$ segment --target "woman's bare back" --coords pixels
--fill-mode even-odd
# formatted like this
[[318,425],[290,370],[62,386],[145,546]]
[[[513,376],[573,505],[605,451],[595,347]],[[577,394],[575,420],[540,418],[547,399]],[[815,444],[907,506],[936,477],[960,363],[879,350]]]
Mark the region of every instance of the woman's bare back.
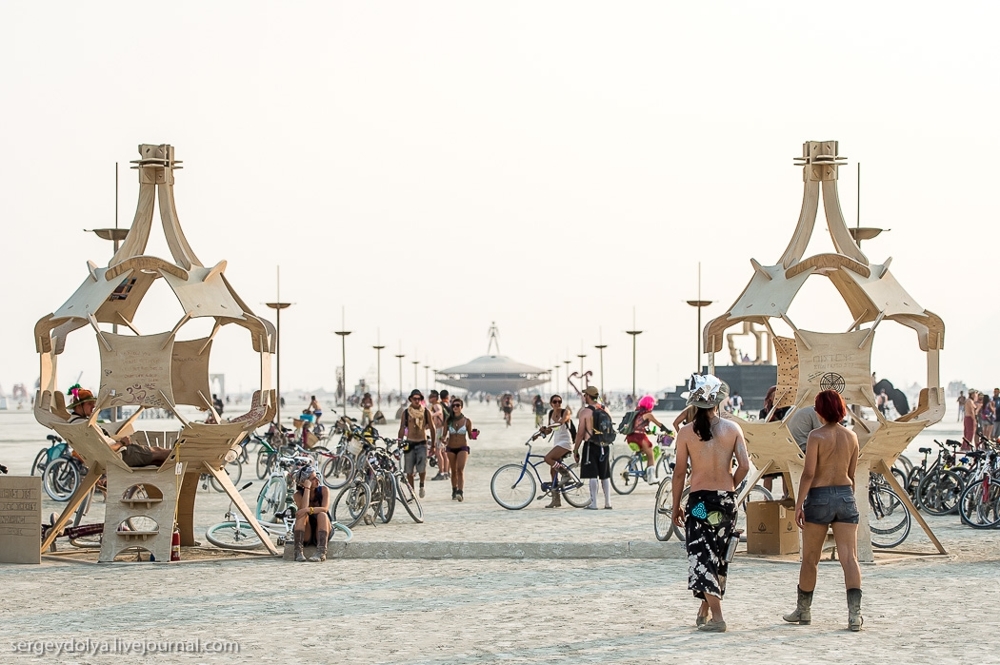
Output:
[[811,486],[819,487],[853,485],[859,449],[856,433],[836,423],[831,423],[811,431],[807,444],[807,455],[811,447],[816,449],[816,462],[815,473]]

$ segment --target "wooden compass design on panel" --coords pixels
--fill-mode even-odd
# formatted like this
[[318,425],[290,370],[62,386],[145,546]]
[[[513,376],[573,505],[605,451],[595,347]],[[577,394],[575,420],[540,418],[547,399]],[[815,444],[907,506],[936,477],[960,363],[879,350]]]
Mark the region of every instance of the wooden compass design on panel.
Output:
[[[253,528],[258,523],[223,470],[249,432],[273,419],[275,400],[270,377],[271,356],[276,342],[273,324],[259,317],[242,301],[224,275],[226,261],[207,267],[197,257],[181,230],[174,201],[174,170],[181,168],[171,145],[139,145],[140,159],[134,162],[140,185],[136,214],[125,241],[105,268],[89,262],[83,282],[62,306],[38,320],[33,334],[40,359],[40,384],[33,411],[38,422],[59,432],[85,459],[90,470],[51,532],[54,536],[104,472],[108,474],[108,506],[100,560],[111,561],[120,550],[139,545],[155,554],[157,561],[169,561],[170,540],[176,518],[184,544],[193,544],[193,507],[199,477],[203,472],[216,476]],[[247,330],[250,345],[260,358],[260,383],[247,413],[224,422],[214,411],[210,397],[209,361],[213,340],[222,326],[232,324]],[[101,360],[100,385],[96,387],[97,404],[91,421],[71,422],[57,374],[57,361],[72,333],[86,326],[97,338]],[[143,334],[134,325],[135,315],[150,287],[158,279],[164,279],[179,302],[184,313],[170,331]],[[109,446],[99,430],[103,427],[112,433],[174,449],[162,467],[129,468]],[[135,432],[133,425],[141,412],[149,407],[171,410],[184,425],[179,432]],[[172,261],[145,254],[156,202]],[[197,339],[177,339],[188,321],[206,317],[215,320],[210,336]],[[96,424],[97,412],[108,407],[135,407],[133,414],[125,422]],[[186,422],[177,406],[190,405],[211,411],[217,424]],[[139,515],[156,526],[141,531],[119,528],[123,522]],[[145,501],[124,498],[129,488],[142,484],[148,496]],[[128,334],[114,334],[108,330],[113,323],[125,327]],[[268,547],[272,543],[265,532],[259,534]],[[43,553],[52,540],[43,544]]]
[[[774,345],[778,374],[775,407],[811,405],[818,391],[836,389],[849,405],[869,407],[876,420],[855,417],[855,429],[862,447],[856,485],[859,506],[867,506],[868,469],[883,474],[890,483],[896,484],[889,469],[900,452],[927,426],[939,421],[945,413],[944,391],[940,383],[939,356],[944,344],[944,325],[939,316],[921,307],[889,272],[890,257],[880,264],[870,262],[848,229],[841,210],[837,187],[838,169],[847,159],[838,155],[838,141],[804,142],[802,155],[794,161],[803,168],[804,191],[800,216],[788,246],[775,265],[764,265],[751,258],[754,273],[745,289],[725,314],[709,322],[704,329],[704,351],[709,354],[710,369],[714,371],[714,353],[722,351],[726,331],[736,324],[759,324],[766,328]],[[876,329],[883,321],[894,321],[915,331],[919,349],[926,355],[927,387],[921,391],[917,408],[893,421],[887,420],[877,408],[871,382],[871,345]],[[854,321],[844,321],[844,332],[817,332],[798,329],[788,317],[788,309],[807,278],[814,276],[828,277],[848,307]],[[760,475],[781,471],[796,492],[803,456],[783,422],[744,423],[748,445]],[[835,252],[803,257],[813,233],[821,195]],[[861,558],[872,558],[866,522],[858,532]],[[774,335],[771,319],[782,319],[793,331],[793,338]],[[944,550],[911,503],[910,510],[943,554]],[[908,505],[908,495],[897,486],[896,490]]]

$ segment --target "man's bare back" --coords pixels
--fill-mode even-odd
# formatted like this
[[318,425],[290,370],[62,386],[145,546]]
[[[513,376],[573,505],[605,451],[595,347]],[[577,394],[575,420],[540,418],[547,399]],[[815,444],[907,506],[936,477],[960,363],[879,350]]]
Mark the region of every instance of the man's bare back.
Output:
[[[690,458],[690,491],[707,490],[734,491],[735,485],[742,481],[749,469],[749,461],[742,429],[736,422],[715,417],[712,427],[712,438],[708,441],[702,441],[695,432],[693,423],[681,427],[676,442],[677,464],[675,470],[675,476],[683,477]],[[735,457],[738,463],[738,467],[735,477],[732,468],[732,461]]]

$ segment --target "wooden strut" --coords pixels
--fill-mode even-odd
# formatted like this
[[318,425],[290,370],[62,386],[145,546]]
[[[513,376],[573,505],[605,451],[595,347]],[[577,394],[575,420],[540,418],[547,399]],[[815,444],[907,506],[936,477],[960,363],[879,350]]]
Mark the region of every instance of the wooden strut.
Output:
[[247,521],[255,533],[271,554],[276,556],[280,553],[271,541],[269,533],[258,523],[254,514],[239,493],[228,474],[222,469],[216,469],[205,463],[204,468],[217,480],[233,503]]
[[940,554],[947,555],[948,553],[930,528],[917,508],[912,502],[908,494],[898,483],[884,459],[879,459],[875,466],[875,471],[883,477],[897,495],[906,508],[910,511],[912,517],[917,520],[923,530],[932,542]]
[[197,390],[198,394],[213,416],[217,424],[222,422],[221,417],[216,411],[212,402],[203,394],[201,390]]

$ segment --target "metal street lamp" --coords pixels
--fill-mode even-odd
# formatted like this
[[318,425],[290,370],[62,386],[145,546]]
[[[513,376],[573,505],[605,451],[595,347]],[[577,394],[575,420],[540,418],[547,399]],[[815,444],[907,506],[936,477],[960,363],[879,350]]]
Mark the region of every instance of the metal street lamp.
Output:
[[702,308],[710,305],[714,302],[701,299],[701,264],[699,261],[698,266],[698,298],[695,300],[686,300],[687,304],[697,308],[696,352],[696,373],[700,375],[702,367],[702,345],[701,341],[702,329],[702,322],[701,312]]
[[[113,242],[113,257],[117,254],[120,247],[120,242],[124,240],[128,234],[129,229],[116,228],[84,229],[85,232],[93,232],[99,237],[105,240],[109,240]],[[112,422],[117,422],[119,419],[120,407],[114,407],[112,410]],[[118,323],[112,323],[112,333],[117,334],[118,330]],[[116,195],[117,193],[117,162],[116,164]],[[117,225],[117,195],[116,197],[116,223]]]
[[429,392],[431,388],[429,378],[429,370],[430,366],[425,364],[424,366],[425,372],[425,389]]
[[636,337],[644,331],[638,330],[624,331],[632,337],[633,354],[632,371],[632,389],[631,393],[633,400],[635,400],[636,394]]
[[373,349],[377,350],[377,410],[380,410],[381,395],[380,362],[380,358],[381,350],[386,347],[383,345],[373,345]]
[[279,427],[281,426],[281,404],[282,400],[280,386],[280,379],[281,355],[280,348],[281,344],[280,323],[280,311],[292,305],[294,303],[277,301],[265,303],[269,308],[275,309],[276,313],[276,391],[277,397],[276,402],[276,421]]
[[412,363],[414,367],[414,389],[419,389],[418,385],[418,372],[419,360],[413,360]]
[[402,358],[405,357],[405,354],[400,353],[395,355],[399,362],[399,397],[402,404],[403,401],[403,386],[402,363]]
[[348,385],[346,373],[346,337],[353,331],[341,330],[339,331],[334,331],[334,333],[340,337],[342,341],[342,379],[343,383],[342,414],[346,416],[347,406],[347,395]]
[[603,398],[604,392],[604,385],[603,378],[604,380],[603,363],[603,350],[608,346],[605,344],[599,344],[594,347],[599,350],[600,356],[600,379],[601,393]]

